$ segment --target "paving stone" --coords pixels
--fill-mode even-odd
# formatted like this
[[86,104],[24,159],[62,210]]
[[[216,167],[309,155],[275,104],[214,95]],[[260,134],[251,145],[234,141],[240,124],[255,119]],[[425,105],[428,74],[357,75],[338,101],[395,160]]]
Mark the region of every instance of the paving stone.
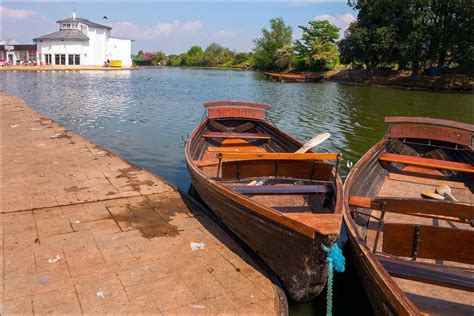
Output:
[[[231,238],[197,208],[184,201],[180,193],[155,175],[135,167],[35,112],[19,98],[0,93],[1,109],[1,126],[17,125],[17,127],[0,129],[0,160],[5,163],[0,171],[0,244],[3,250],[0,254],[0,269],[4,272],[0,285],[0,314],[82,314],[184,314],[280,313],[275,298],[278,294],[271,283],[258,269],[253,262]],[[191,242],[205,244],[204,249],[192,251]],[[67,138],[50,138],[58,133],[65,134]]]
[[121,304],[128,303],[129,301],[127,296],[118,278],[113,274],[102,274],[101,276],[79,280],[74,283],[80,300],[83,311],[86,312]]
[[33,305],[35,313],[42,314],[58,314],[62,313],[66,314],[75,313],[79,313],[81,312],[75,289],[72,284],[68,287],[43,293],[37,294],[33,296]]
[[26,297],[9,300],[3,302],[2,306],[3,312],[2,310],[2,315],[33,315],[32,300],[31,296],[26,296]]

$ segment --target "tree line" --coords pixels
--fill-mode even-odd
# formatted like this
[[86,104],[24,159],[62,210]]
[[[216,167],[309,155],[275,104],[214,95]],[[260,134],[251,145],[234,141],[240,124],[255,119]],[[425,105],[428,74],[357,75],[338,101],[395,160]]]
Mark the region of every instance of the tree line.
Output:
[[248,68],[252,67],[253,63],[253,54],[245,52],[237,52],[224,47],[216,43],[212,43],[204,50],[196,45],[191,47],[187,52],[177,55],[167,55],[160,51],[154,52],[144,52],[140,51],[137,55],[132,57],[136,65],[146,65],[159,66],[163,65],[174,66],[199,67],[225,67]]
[[331,70],[339,61],[336,43],[339,36],[339,28],[326,21],[311,21],[308,26],[299,26],[303,31],[302,38],[294,42],[292,38],[292,27],[285,24],[282,18],[270,19],[270,29],[263,28],[261,37],[254,39],[255,46],[252,52],[238,52],[231,50],[216,43],[211,43],[204,51],[199,45],[192,46],[187,52],[177,55],[166,56],[162,51],[150,53],[140,51],[137,55],[133,57],[135,63],[139,65],[160,65],[198,67],[231,67],[250,68],[264,70]]
[[409,69],[415,74],[428,67],[455,67],[472,72],[474,56],[474,25],[473,4],[472,0],[414,0],[410,1],[402,0],[385,1],[381,0],[350,0],[349,4],[358,11],[357,20],[351,24],[345,33],[345,37],[338,44],[342,64],[362,64],[370,71],[376,68],[387,67],[400,70]]
[[253,52],[236,52],[212,42],[205,50],[198,46],[193,46],[185,53],[167,56],[160,52],[155,53],[155,57],[149,57],[150,63],[165,63],[170,66],[237,67],[252,68],[262,70],[291,71],[325,71],[333,69],[338,63],[367,69],[369,73],[378,68],[397,70],[410,70],[415,74],[429,67],[456,68],[472,72],[474,64],[474,20],[472,0],[349,0],[348,4],[358,12],[356,21],[351,23],[345,33],[343,38],[339,40],[340,29],[326,20],[309,21],[307,25],[299,26],[302,31],[302,37],[294,42],[292,26],[286,25],[282,18],[270,19],[270,28],[263,28],[261,36],[254,40]]

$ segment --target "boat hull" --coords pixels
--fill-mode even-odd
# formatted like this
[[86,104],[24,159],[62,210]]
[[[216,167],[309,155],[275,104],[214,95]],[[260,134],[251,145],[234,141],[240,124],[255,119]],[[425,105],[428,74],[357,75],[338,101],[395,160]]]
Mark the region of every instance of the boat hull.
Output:
[[317,235],[315,238],[311,238],[261,216],[249,208],[221,192],[199,173],[188,165],[193,184],[200,197],[224,224],[238,237],[248,245],[256,254],[260,256],[271,269],[275,272],[282,282],[287,293],[294,301],[299,302],[309,301],[318,295],[323,289],[326,282],[328,270],[326,255],[321,245],[331,246],[336,240],[338,236]]
[[303,74],[291,74],[271,73],[265,73],[265,74],[270,81],[278,81],[284,83],[306,83],[311,82],[315,83],[317,82],[321,82],[324,77],[324,75],[318,74],[319,75]]
[[[344,218],[355,265],[376,314],[391,315],[420,315],[421,311],[431,314],[472,314],[472,284],[463,283],[463,278],[469,278],[472,273],[472,257],[459,255],[471,252],[464,239],[472,240],[472,230],[468,225],[471,216],[469,199],[472,193],[472,177],[467,176],[474,161],[472,142],[474,126],[464,123],[428,118],[406,117],[389,117],[384,120],[390,124],[386,135],[366,153],[351,170],[344,184]],[[435,201],[421,198],[424,192],[435,192],[440,185],[448,186],[447,182],[457,186],[458,201]],[[429,234],[414,234],[412,240],[400,229],[390,233],[390,227],[420,227],[431,230]],[[407,244],[413,245],[412,260],[407,260],[407,252],[403,252]],[[444,246],[443,242],[458,244],[457,253]],[[424,241],[423,247],[419,247],[419,239]],[[438,261],[444,262],[440,267]],[[371,204],[364,204],[364,200]]]
[[[364,287],[374,310],[377,315],[419,315],[417,308],[408,300],[401,290],[382,266],[373,256],[370,250],[358,237],[355,225],[347,211],[344,211],[344,219],[347,229],[350,245],[350,249],[355,266]],[[364,170],[367,165],[373,161],[373,158],[385,144],[386,140],[381,140],[375,145],[357,162],[346,181],[344,185],[345,196],[354,185],[359,185],[353,182],[360,176],[360,170]],[[348,199],[344,197],[345,210],[349,210]]]

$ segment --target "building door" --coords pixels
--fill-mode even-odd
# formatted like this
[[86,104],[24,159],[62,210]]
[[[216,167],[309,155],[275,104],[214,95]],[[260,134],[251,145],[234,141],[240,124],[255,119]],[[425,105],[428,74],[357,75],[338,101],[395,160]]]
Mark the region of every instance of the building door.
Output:
[[9,63],[13,64],[15,62],[15,58],[14,53],[9,53],[11,52],[7,53],[7,59]]

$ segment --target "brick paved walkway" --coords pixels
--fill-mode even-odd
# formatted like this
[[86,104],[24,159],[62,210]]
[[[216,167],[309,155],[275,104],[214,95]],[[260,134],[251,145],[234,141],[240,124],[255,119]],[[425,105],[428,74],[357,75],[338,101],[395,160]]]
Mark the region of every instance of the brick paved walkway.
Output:
[[34,111],[19,98],[0,93],[1,117],[1,150],[0,161],[1,237],[2,299],[1,314],[134,314],[225,313],[286,314],[286,299],[250,258],[224,231],[174,188],[152,174],[137,168],[69,131]]

